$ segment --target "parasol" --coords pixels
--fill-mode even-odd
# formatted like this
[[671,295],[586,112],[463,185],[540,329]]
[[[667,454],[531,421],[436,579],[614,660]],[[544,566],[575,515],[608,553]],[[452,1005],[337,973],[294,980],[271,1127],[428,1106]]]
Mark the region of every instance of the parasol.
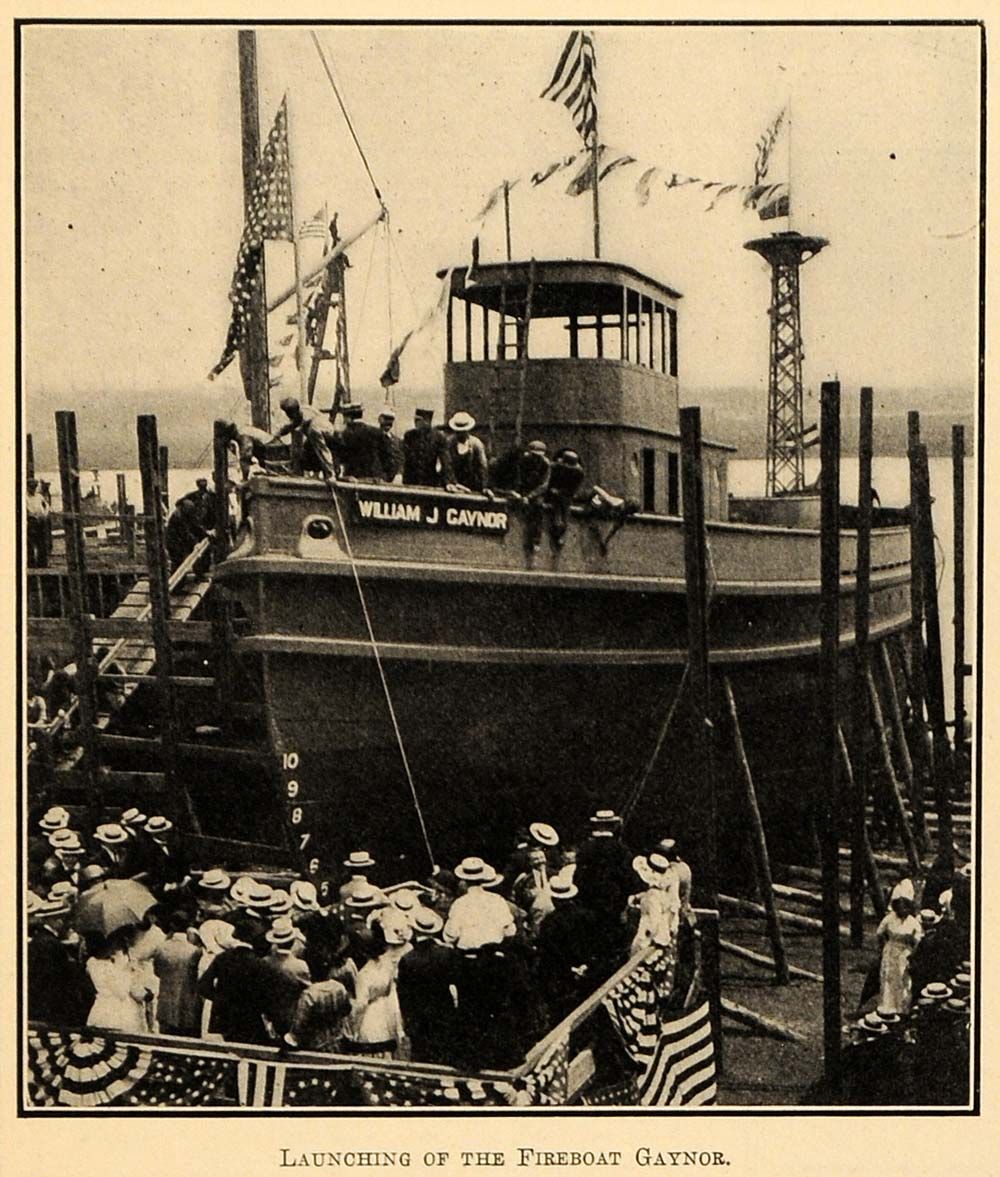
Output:
[[79,900],[76,911],[75,922],[77,929],[82,932],[95,932],[106,936],[119,929],[140,924],[146,914],[158,902],[144,885],[129,879],[109,879],[88,890]]

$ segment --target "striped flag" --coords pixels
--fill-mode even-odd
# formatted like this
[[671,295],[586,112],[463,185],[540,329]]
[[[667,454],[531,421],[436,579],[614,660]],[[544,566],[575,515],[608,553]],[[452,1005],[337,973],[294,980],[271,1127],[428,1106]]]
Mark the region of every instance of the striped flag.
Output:
[[283,99],[257,165],[253,187],[246,210],[246,217],[229,295],[232,306],[232,315],[222,355],[209,375],[212,380],[224,371],[244,343],[252,296],[260,281],[265,240],[293,240],[293,228],[291,218],[291,187],[288,144],[286,99]]
[[639,1103],[644,1106],[701,1106],[715,1103],[717,1094],[714,1047],[708,1000],[687,1011],[666,1011],[662,1009],[657,973],[667,961],[654,957],[623,980],[603,1001],[629,1055],[643,1068],[636,1081]]
[[550,82],[539,97],[564,104],[570,112],[576,129],[587,146],[592,146],[597,133],[596,78],[596,59],[593,41],[590,34],[576,30],[570,34]]
[[287,1065],[266,1060],[257,1060],[241,1059],[237,1066],[237,1089],[239,1105],[246,1107],[282,1107]]
[[325,241],[328,235],[328,227],[324,208],[319,208],[314,215],[300,224],[297,235],[298,239],[317,238]]

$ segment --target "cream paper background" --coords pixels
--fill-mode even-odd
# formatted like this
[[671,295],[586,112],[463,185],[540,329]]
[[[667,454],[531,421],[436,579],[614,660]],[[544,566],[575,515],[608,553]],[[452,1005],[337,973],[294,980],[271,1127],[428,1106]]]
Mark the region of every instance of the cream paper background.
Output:
[[[924,3],[917,14],[911,6],[883,4],[640,4],[587,6],[551,3],[544,6],[510,3],[494,10],[482,5],[424,4],[417,8],[379,4],[230,5],[220,0],[209,9],[190,4],[161,4],[155,7],[85,4],[7,9],[0,44],[4,133],[0,198],[5,232],[0,237],[4,282],[0,289],[8,394],[0,399],[0,434],[6,490],[0,501],[0,566],[12,572],[3,579],[4,622],[0,627],[0,673],[4,688],[0,717],[6,785],[0,810],[0,1002],[0,1172],[21,1177],[55,1177],[122,1172],[145,1177],[255,1177],[279,1173],[280,1151],[410,1150],[416,1171],[425,1152],[448,1152],[451,1158],[438,1171],[458,1174],[460,1150],[504,1151],[507,1169],[515,1168],[517,1147],[623,1151],[620,1173],[635,1173],[635,1148],[723,1151],[732,1175],[826,1175],[865,1174],[949,1177],[996,1173],[997,1029],[992,1022],[996,958],[991,898],[998,871],[988,853],[983,865],[981,894],[986,897],[982,933],[982,1112],[980,1116],[805,1114],[797,1111],[642,1115],[610,1115],[570,1109],[565,1115],[419,1116],[370,1115],[362,1118],[270,1114],[263,1116],[113,1115],[17,1118],[16,1060],[22,1041],[14,1004],[19,958],[14,918],[21,891],[15,875],[15,758],[21,755],[15,683],[15,551],[13,493],[20,480],[14,468],[14,360],[13,19],[18,16],[191,18],[196,17],[345,19],[448,18],[639,19],[981,19],[986,21],[989,59],[1000,55],[1000,6]],[[981,731],[984,763],[982,837],[984,846],[992,846],[998,819],[990,797],[996,785],[994,661],[986,653]],[[983,641],[989,652],[996,638],[997,554],[991,536],[994,461],[988,452]],[[996,149],[991,132],[987,179],[992,190],[997,187]],[[987,385],[996,351],[987,329]],[[997,97],[989,98],[990,127],[998,121]],[[988,295],[994,284],[992,246],[988,252]],[[887,62],[886,87],[892,87],[891,62]],[[995,430],[988,402],[986,429]]]

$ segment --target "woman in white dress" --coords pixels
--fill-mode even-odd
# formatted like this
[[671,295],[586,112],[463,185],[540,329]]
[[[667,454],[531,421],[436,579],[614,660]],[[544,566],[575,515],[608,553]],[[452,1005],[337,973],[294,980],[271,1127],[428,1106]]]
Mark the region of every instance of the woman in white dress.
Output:
[[654,853],[647,858],[639,855],[633,862],[633,868],[642,880],[647,883],[647,890],[637,897],[639,920],[630,951],[632,955],[653,945],[662,948],[674,948],[676,941],[681,905],[679,879],[668,860],[662,854]]
[[912,1000],[912,987],[909,969],[910,956],[922,936],[922,927],[916,912],[913,886],[909,879],[895,886],[890,898],[890,908],[877,929],[877,940],[882,947],[878,1012],[905,1015],[909,1011]]
[[403,1038],[404,1032],[396,988],[399,959],[411,948],[412,928],[401,913],[388,909],[371,922],[376,938],[372,951],[377,954],[363,964],[357,975],[354,995],[345,1033],[349,1040],[360,1045],[384,1047],[384,1053],[395,1052]]
[[155,995],[145,970],[131,959],[129,953],[134,937],[134,929],[123,929],[108,937],[102,949],[87,961],[86,970],[97,994],[87,1019],[88,1026],[133,1033],[148,1033],[152,1028],[146,1011]]

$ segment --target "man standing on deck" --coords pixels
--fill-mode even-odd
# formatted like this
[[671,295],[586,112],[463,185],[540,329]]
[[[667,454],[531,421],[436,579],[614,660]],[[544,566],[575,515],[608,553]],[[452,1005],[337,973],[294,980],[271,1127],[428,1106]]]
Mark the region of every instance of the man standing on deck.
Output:
[[484,443],[472,432],[477,424],[475,418],[467,412],[461,411],[453,415],[447,423],[453,434],[449,443],[454,482],[472,493],[483,493],[486,489],[489,472],[488,459]]
[[311,406],[302,406],[295,397],[286,397],[279,404],[289,421],[279,429],[271,440],[276,441],[285,436],[296,432],[300,435],[305,453],[311,468],[319,469],[327,480],[335,478],[335,467],[331,446],[336,443],[336,436],[328,419],[318,410]]
[[28,567],[43,568],[48,567],[50,522],[48,503],[40,491],[38,481],[32,478],[27,480],[26,508],[27,516],[27,551]]
[[450,451],[447,438],[440,430],[432,428],[433,410],[417,408],[414,415],[414,427],[405,433],[402,444],[403,458],[403,484],[433,487],[449,487],[453,482]]
[[221,422],[223,434],[228,445],[234,447],[239,458],[241,474],[244,481],[248,478],[252,464],[256,461],[263,468],[266,458],[266,449],[271,440],[271,435],[265,431],[254,426],[238,425],[230,420]]
[[389,480],[388,472],[392,467],[391,448],[387,434],[380,429],[363,422],[363,406],[359,404],[347,404],[342,407],[345,423],[344,429],[337,439],[336,452],[340,462],[343,477],[368,481]]
[[384,438],[384,449],[382,457],[383,475],[387,482],[394,482],[402,470],[403,466],[403,444],[401,439],[394,431],[396,416],[395,409],[387,403],[379,414],[378,421],[378,427]]
[[209,488],[208,479],[199,477],[196,482],[196,488],[181,497],[180,502],[192,502],[195,507],[196,518],[203,528],[211,528],[213,524],[214,504],[214,497]]

